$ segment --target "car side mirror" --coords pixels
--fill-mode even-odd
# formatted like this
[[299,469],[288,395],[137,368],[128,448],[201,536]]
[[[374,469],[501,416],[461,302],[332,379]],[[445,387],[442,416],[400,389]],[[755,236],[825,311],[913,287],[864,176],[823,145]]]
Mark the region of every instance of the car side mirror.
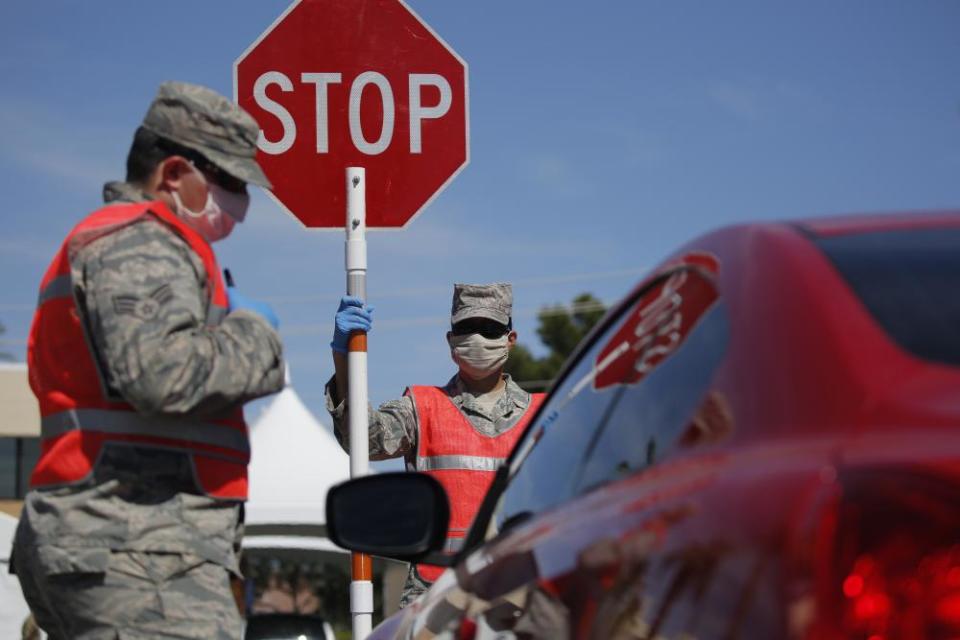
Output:
[[[433,478],[422,473],[394,472],[366,476],[341,483],[329,489],[326,501],[326,519],[329,539],[339,546],[353,551],[407,561],[423,560],[429,553],[443,549],[450,515],[448,499],[442,486]],[[430,564],[451,565],[450,556],[428,557]]]

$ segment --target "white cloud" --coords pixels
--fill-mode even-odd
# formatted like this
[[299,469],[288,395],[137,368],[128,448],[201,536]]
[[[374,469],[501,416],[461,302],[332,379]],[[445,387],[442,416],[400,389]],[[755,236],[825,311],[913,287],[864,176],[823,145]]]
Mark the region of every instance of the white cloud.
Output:
[[775,84],[773,91],[775,98],[785,103],[785,108],[819,114],[827,114],[830,110],[831,104],[824,96],[805,86],[786,81],[782,81]]
[[98,185],[110,180],[118,178],[122,172],[117,162],[97,161],[92,162],[87,154],[72,153],[54,149],[33,148],[24,150],[17,154],[17,159],[32,168],[54,178],[64,180],[86,192],[90,191],[92,185]]
[[5,133],[5,144],[0,147],[0,155],[13,164],[22,166],[68,184],[72,188],[88,193],[92,184],[96,185],[110,179],[115,179],[122,174],[124,158],[120,149],[128,144],[132,132],[117,127],[87,126],[82,128],[69,125],[70,121],[51,112],[48,108],[25,103],[17,103],[5,98],[0,105],[0,127]]
[[0,239],[0,254],[5,258],[36,260],[48,261],[57,249],[59,238],[47,237],[42,239],[32,234],[17,234],[12,236],[8,235]]
[[763,113],[762,105],[761,92],[752,88],[727,82],[719,83],[708,89],[707,94],[711,100],[724,110],[733,115],[746,120],[755,120]]
[[[377,251],[393,260],[414,259],[422,262],[447,260],[459,265],[478,264],[515,264],[519,256],[527,261],[539,258],[553,258],[566,255],[576,255],[596,249],[597,241],[569,237],[562,234],[545,234],[534,236],[522,236],[512,233],[501,224],[486,225],[488,218],[481,215],[466,215],[445,216],[434,211],[428,220],[414,222],[411,228],[399,234],[388,233],[378,234],[374,240]],[[503,203],[504,212],[510,207],[510,203]]]
[[529,156],[523,163],[521,169],[528,179],[540,188],[545,189],[554,196],[566,198],[583,196],[591,192],[593,186],[581,177],[581,173],[574,166],[568,157],[558,153],[540,153]]
[[806,86],[786,80],[774,80],[754,79],[747,81],[718,81],[706,89],[707,98],[724,111],[738,118],[752,121],[773,114],[804,112],[816,114],[826,114],[830,109],[830,103],[821,95]]

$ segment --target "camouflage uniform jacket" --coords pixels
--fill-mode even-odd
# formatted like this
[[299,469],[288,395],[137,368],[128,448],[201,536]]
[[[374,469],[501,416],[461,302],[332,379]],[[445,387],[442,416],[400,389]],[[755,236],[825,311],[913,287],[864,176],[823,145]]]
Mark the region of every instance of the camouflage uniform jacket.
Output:
[[[204,327],[207,310],[206,272],[200,259],[177,234],[158,221],[146,218],[91,241],[71,257],[72,280],[80,298],[92,345],[105,371],[106,383],[139,412],[152,415],[214,416],[252,399],[281,389],[284,370],[280,338],[262,317],[242,309],[228,314],[217,328]],[[25,501],[20,535],[29,536],[29,544],[71,550],[69,557],[77,558],[81,548],[192,554],[237,572],[236,545],[242,517],[240,505],[197,494],[189,458],[183,453],[122,445],[109,445],[99,460],[93,478],[81,485],[30,491]],[[110,183],[104,188],[105,201],[145,201],[147,197],[128,184]],[[153,297],[160,303],[149,317],[132,312],[128,301]]]
[[[415,469],[419,422],[413,398],[407,395],[398,399],[385,402],[376,410],[370,408],[368,415],[370,460],[382,460],[404,456],[408,469]],[[451,378],[443,388],[445,393],[479,433],[492,437],[499,435],[514,426],[524,414],[530,402],[530,394],[519,387],[509,375],[505,374],[505,389],[490,411],[486,410],[464,386],[458,374]],[[343,401],[336,402],[335,380],[331,379],[326,386],[326,405],[333,419],[335,434],[342,447],[349,452],[347,409]]]

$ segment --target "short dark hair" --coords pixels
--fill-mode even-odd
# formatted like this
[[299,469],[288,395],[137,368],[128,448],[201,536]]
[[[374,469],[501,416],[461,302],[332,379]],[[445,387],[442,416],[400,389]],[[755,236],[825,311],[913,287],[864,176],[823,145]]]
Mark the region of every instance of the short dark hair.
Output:
[[143,127],[139,127],[136,131],[126,162],[126,181],[135,184],[144,184],[149,177],[160,163],[167,158],[174,155],[180,155],[192,161],[207,162],[202,154],[164,138]]
[[126,163],[126,181],[135,184],[143,184],[159,164],[170,154],[159,146],[159,136],[140,126],[135,132]]

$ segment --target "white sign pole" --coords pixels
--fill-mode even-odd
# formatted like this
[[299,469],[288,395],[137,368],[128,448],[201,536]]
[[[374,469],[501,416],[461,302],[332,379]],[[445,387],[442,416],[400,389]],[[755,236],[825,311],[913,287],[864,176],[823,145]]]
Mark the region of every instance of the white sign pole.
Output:
[[[353,332],[350,337],[348,345],[348,416],[350,452],[350,469],[351,479],[367,475],[369,466],[368,421],[367,339],[365,332]],[[366,245],[365,168],[349,167],[346,171],[347,204],[345,258],[347,281],[347,294],[366,300],[367,249]],[[372,562],[371,556],[354,552],[352,556],[352,578],[350,594],[353,640],[363,640],[371,633],[373,606]]]

